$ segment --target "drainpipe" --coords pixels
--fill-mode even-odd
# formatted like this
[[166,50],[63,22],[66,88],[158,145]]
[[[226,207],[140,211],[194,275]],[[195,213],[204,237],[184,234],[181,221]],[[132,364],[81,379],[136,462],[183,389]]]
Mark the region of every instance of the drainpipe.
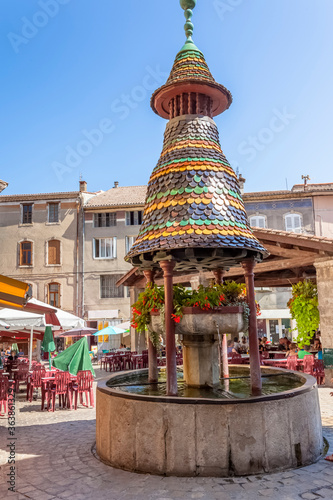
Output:
[[85,215],[83,205],[82,206],[82,294],[81,313],[81,317],[84,318],[85,311],[84,306],[85,302],[84,297],[84,265],[85,259],[84,261],[85,253]]
[[76,213],[77,219],[77,224],[76,245],[76,315],[79,315],[79,223],[80,207],[80,203],[78,199],[77,201],[77,215]]

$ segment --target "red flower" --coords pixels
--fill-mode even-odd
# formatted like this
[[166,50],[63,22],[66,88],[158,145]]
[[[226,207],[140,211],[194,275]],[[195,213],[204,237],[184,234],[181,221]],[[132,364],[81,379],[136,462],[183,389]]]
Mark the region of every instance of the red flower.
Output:
[[179,323],[181,318],[181,317],[174,314],[171,315],[175,323]]

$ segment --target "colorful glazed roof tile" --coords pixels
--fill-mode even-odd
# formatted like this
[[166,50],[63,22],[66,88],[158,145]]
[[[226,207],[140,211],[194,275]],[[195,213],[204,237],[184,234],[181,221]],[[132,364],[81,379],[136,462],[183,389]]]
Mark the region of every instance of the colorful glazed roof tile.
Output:
[[[226,102],[223,108],[223,111],[229,108],[232,102],[232,96],[229,90],[222,85],[216,82],[211,73],[203,54],[195,45],[192,40],[188,40],[177,55],[169,77],[165,85],[156,90],[153,95],[151,101],[151,107],[156,114],[161,114],[156,104],[156,99],[162,94],[166,99],[170,101],[170,93],[175,85],[180,86],[191,84],[198,84],[197,90],[202,86],[202,92],[208,95],[216,95],[216,93],[222,93]],[[212,115],[214,116],[220,113],[222,109]]]
[[212,119],[194,116],[176,118],[170,121],[166,128],[163,150],[159,161],[149,181],[143,221],[138,237],[126,258],[128,260],[139,254],[179,248],[207,248],[244,249],[265,254],[265,250],[254,236],[249,226],[236,175],[221,150],[217,127]]
[[[178,54],[167,84],[154,93],[152,101],[156,106],[155,111],[164,117],[168,109],[167,98],[173,102],[169,112],[173,117],[166,126],[163,149],[158,163],[152,173],[148,185],[143,221],[138,237],[125,259],[132,262],[134,266],[144,267],[168,254],[174,257],[180,269],[209,269],[237,264],[246,257],[254,257],[259,261],[267,252],[254,235],[249,225],[236,175],[223,153],[220,144],[217,126],[212,118],[214,106],[201,107],[200,100],[219,100],[219,96],[211,92],[208,85],[218,86],[211,74],[202,54],[194,45],[191,38],[193,26],[190,20],[192,13],[189,6],[195,6],[196,0],[180,0],[187,20],[185,27],[188,39],[183,48]],[[226,103],[226,91],[218,89]],[[201,109],[206,109],[209,116],[202,116]],[[198,81],[206,85],[198,88]],[[186,106],[191,112],[183,112]],[[221,106],[222,111],[228,106]]]

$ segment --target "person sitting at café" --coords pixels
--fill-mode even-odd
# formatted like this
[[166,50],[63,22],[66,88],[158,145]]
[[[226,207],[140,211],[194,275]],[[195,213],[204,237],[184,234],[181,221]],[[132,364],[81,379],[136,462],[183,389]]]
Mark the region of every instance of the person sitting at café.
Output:
[[323,358],[322,347],[321,343],[319,339],[315,339],[314,344],[314,350],[317,351],[317,356],[316,354],[317,359],[322,360]]
[[249,345],[245,336],[242,336],[242,339],[240,345],[240,351],[242,354],[246,354],[248,352],[249,346]]
[[286,351],[287,349],[285,342],[285,339],[284,338],[280,338],[279,341],[278,350],[281,351]]
[[234,340],[233,347],[237,353],[240,353],[240,349],[241,345],[239,342],[239,338],[238,337],[234,337]]
[[14,350],[10,352],[12,353],[8,356],[7,360],[11,362],[16,361],[18,358],[17,354],[15,350]]
[[297,348],[297,344],[295,343],[291,343],[289,347],[289,349],[286,353],[286,357],[298,356]]
[[234,348],[234,342],[231,338],[229,341],[228,339],[227,346],[227,354],[230,355],[232,354],[230,353],[235,353],[239,352]]
[[265,342],[262,338],[257,339],[259,340],[259,352],[264,352],[268,350]]
[[310,345],[307,345],[307,344],[303,346],[303,349],[300,349],[298,352],[298,357],[299,359],[303,359],[306,355],[312,355],[310,351]]

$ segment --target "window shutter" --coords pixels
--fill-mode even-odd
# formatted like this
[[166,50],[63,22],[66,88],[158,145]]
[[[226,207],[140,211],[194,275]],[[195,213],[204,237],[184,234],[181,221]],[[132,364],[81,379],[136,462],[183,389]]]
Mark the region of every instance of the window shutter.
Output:
[[261,228],[265,228],[265,218],[263,217],[258,217],[258,227]]
[[293,221],[291,216],[286,216],[285,219],[285,225],[286,231],[292,231],[293,229]]
[[52,240],[48,242],[48,264],[51,265],[60,265],[60,241],[58,240]]
[[115,259],[117,256],[117,237],[114,237],[113,240],[113,252],[112,257]]
[[131,225],[131,214],[130,212],[126,212],[126,225]]

